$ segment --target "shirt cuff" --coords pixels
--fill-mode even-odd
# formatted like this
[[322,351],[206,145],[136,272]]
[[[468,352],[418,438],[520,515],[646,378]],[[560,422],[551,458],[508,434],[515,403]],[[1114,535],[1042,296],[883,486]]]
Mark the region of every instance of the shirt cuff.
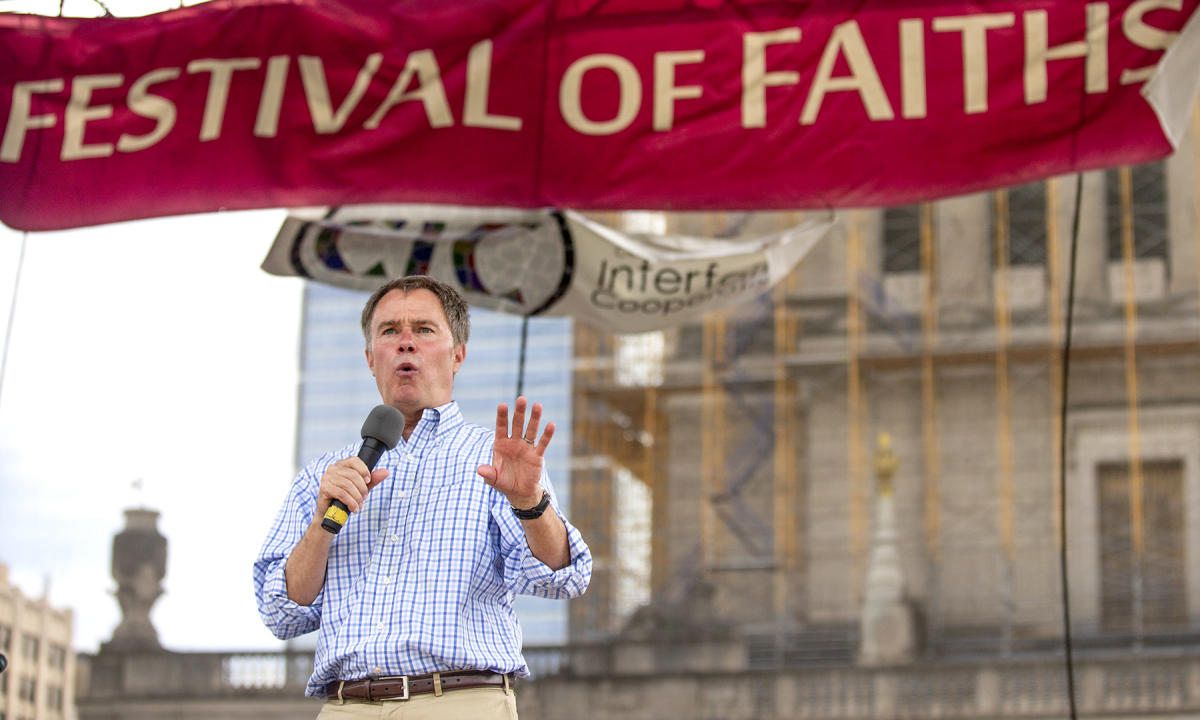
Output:
[[571,559],[570,564],[558,570],[554,570],[534,556],[527,548],[521,566],[521,575],[532,588],[536,589],[538,595],[555,598],[573,598],[583,594],[590,582],[592,560],[589,550],[578,530],[564,521],[567,528]]
[[266,605],[263,609],[268,626],[278,637],[289,638],[312,631],[319,627],[324,589],[320,591],[310,606],[302,606],[288,597],[285,572],[286,558],[276,562],[269,570],[266,576],[262,595]]

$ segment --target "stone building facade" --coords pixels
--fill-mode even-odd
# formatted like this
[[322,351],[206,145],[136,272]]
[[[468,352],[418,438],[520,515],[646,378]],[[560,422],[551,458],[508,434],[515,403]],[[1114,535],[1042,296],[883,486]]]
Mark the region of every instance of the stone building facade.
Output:
[[[1200,151],[1194,131],[1166,161],[1043,182],[901,208],[844,211],[838,226],[785,281],[754,303],[661,333],[620,337],[575,324],[570,515],[594,551],[593,585],[569,606],[569,642],[563,647],[526,649],[536,679],[518,686],[521,716],[543,720],[745,720],[1065,717],[1072,711],[1115,718],[1200,716],[1200,326]],[[169,653],[148,644],[87,658],[80,717],[309,717],[319,708],[300,697],[308,653]],[[736,237],[795,224],[797,213],[634,216],[636,223],[685,234]],[[1073,277],[1068,259],[1079,226]]]
[[[906,207],[843,211],[839,225],[782,284],[755,303],[644,339],[577,329],[572,517],[588,538],[597,560],[593,588],[570,608],[573,649],[560,658],[561,675],[533,685],[538,717],[553,717],[562,693],[581,692],[601,708],[592,717],[1025,717],[1066,711],[1065,643],[1060,548],[1065,533],[1075,699],[1090,711],[1116,714],[1200,710],[1200,313],[1200,158],[1193,131],[1174,155],[1151,165],[1086,173],[1082,178],[1074,279],[1069,272],[1077,191],[1074,176]],[[873,459],[880,434],[889,436],[896,459],[892,482],[893,544],[916,637],[910,660],[883,666],[863,662],[864,618],[880,496]],[[796,214],[665,215],[668,232],[733,237],[796,223]],[[619,524],[630,520],[621,496],[635,496],[650,541],[645,555],[629,554]],[[631,382],[626,347],[656,347],[634,361],[648,366]],[[631,575],[644,583],[641,603],[623,603]],[[1070,363],[1064,367],[1069,292],[1073,290]]]
[[73,625],[72,610],[51,607],[44,593],[40,598],[27,597],[8,577],[8,567],[0,563],[0,653],[8,658],[8,667],[0,676],[0,718],[7,720],[62,720],[73,716],[75,689],[75,655],[71,649]]

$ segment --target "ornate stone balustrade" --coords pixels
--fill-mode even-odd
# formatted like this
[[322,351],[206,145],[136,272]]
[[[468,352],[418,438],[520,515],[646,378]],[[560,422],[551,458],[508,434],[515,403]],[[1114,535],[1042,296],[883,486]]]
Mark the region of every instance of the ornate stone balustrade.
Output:
[[[559,674],[523,686],[522,710],[544,720],[580,717],[569,709],[587,707],[591,720],[649,720],[664,717],[662,709],[669,706],[678,720],[799,720],[968,719],[1065,717],[1068,709],[1066,673],[1062,657],[1049,655],[952,662],[922,662],[900,667],[815,667],[777,670],[643,672],[638,667],[622,668],[619,658],[634,656],[629,650],[570,649]],[[1075,692],[1080,714],[1118,718],[1152,715],[1193,716],[1200,712],[1200,653],[1200,649],[1089,654],[1075,659]],[[608,672],[596,672],[604,662],[609,663]]]
[[[536,679],[520,684],[519,703],[522,714],[545,720],[813,720],[957,720],[1066,717],[1067,707],[1065,667],[1061,656],[1043,654],[868,668],[824,665],[784,669],[748,669],[744,645],[699,643],[687,645],[624,644],[526,648],[526,656]],[[126,717],[152,716],[170,705],[178,717],[191,717],[248,702],[264,718],[275,708],[288,713],[316,714],[319,704],[301,699],[313,659],[310,651],[267,653],[178,653],[160,652],[107,653],[81,659],[82,680],[79,707],[81,720],[96,716],[89,709],[121,707]],[[1076,657],[1076,695],[1080,715],[1123,718],[1200,715],[1200,647],[1163,650],[1086,652]],[[191,715],[178,709],[191,704],[198,712]]]

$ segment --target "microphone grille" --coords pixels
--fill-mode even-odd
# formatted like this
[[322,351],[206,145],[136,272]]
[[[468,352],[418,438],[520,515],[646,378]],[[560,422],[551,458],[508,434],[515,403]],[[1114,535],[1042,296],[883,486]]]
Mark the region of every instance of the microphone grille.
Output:
[[400,411],[390,406],[381,404],[373,408],[363,423],[360,434],[364,438],[373,438],[384,444],[389,450],[394,448],[398,443],[403,433],[405,422],[404,418]]

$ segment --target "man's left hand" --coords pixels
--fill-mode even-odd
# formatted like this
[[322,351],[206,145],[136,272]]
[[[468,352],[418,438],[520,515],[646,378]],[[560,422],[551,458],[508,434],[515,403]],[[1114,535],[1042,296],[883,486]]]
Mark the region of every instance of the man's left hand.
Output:
[[511,434],[509,429],[508,406],[502,403],[498,406],[492,464],[478,466],[477,472],[486,482],[504,495],[513,507],[520,509],[532,508],[540,502],[543,490],[540,484],[544,453],[554,433],[555,427],[553,422],[547,423],[540,439],[538,433],[542,410],[541,403],[534,403],[530,409],[528,425],[524,422],[528,401],[523,396],[516,399]]

